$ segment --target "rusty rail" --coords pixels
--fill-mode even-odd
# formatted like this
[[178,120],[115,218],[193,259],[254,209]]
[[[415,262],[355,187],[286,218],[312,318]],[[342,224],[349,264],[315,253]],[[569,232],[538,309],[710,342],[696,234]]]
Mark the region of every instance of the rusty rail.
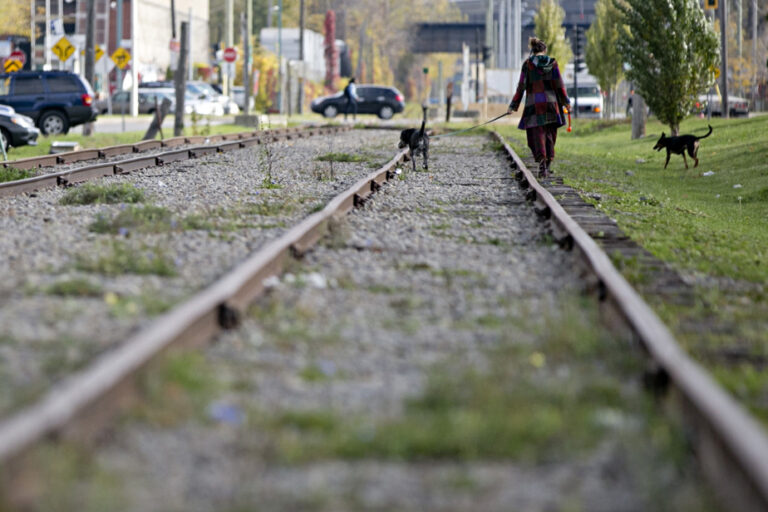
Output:
[[493,131],[493,136],[503,145],[521,187],[528,190],[527,198],[533,202],[537,213],[551,219],[554,236],[564,247],[578,249],[599,281],[598,288],[601,298],[612,303],[635,334],[655,364],[654,372],[656,380],[676,390],[685,413],[683,418],[704,470],[729,510],[752,511],[768,511],[768,437],[760,424],[740,405],[700,366],[683,351],[669,330],[615,267],[607,255],[537,180],[502,136]]
[[[190,159],[218,152],[225,152],[264,143],[338,132],[352,129],[346,126],[305,129],[288,128],[263,132],[248,132],[208,137],[190,137],[171,139],[164,141],[163,147],[173,148],[183,143],[217,142],[217,145],[203,145],[180,150],[176,149],[150,156],[146,156],[106,163],[101,163],[70,170],[13,181],[0,183],[0,197],[6,197],[56,186],[69,186],[73,184],[101,177],[129,173],[136,170],[162,165],[170,162]],[[161,141],[145,141],[138,143],[50,155],[8,162],[2,165],[11,166],[21,163],[20,169],[36,168],[124,154],[131,154],[159,148]]]
[[117,409],[136,373],[164,350],[177,345],[198,345],[211,339],[222,330],[237,326],[245,307],[263,292],[263,279],[280,274],[287,258],[305,253],[323,235],[330,220],[360,205],[386,181],[395,177],[394,167],[407,155],[405,149],[382,167],[354,184],[329,202],[324,209],[307,217],[276,240],[269,243],[214,283],[160,317],[124,342],[121,346],[97,359],[85,369],[67,378],[35,403],[0,422],[0,481],[11,487],[15,470],[23,466],[24,454],[32,447],[49,436],[59,434],[91,434],[107,421]]

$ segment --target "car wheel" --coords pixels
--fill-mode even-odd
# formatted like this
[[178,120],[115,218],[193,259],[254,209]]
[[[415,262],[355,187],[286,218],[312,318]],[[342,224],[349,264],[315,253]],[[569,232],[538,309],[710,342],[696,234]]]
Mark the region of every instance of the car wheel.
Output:
[[43,134],[48,135],[58,135],[67,133],[69,126],[65,115],[58,111],[48,111],[41,116],[39,122],[39,126]]
[[393,108],[387,105],[383,106],[379,109],[378,117],[385,120],[391,119],[393,116],[394,112]]
[[338,108],[333,105],[327,105],[323,111],[323,113],[324,117],[329,118],[334,118],[338,113]]

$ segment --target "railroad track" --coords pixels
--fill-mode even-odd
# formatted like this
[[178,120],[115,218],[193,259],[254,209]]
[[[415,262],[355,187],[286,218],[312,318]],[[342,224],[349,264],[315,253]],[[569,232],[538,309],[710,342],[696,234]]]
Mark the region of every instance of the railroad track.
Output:
[[[14,488],[15,468],[24,467],[24,456],[30,447],[52,434],[88,435],[108,422],[121,400],[129,395],[134,375],[157,355],[172,345],[196,346],[206,342],[223,330],[235,328],[239,324],[245,307],[263,292],[265,279],[279,275],[289,259],[306,253],[322,236],[331,220],[363,204],[370,195],[395,176],[395,169],[405,156],[403,151],[381,168],[360,180],[330,201],[324,209],[311,215],[263,248],[211,286],[175,308],[129,339],[118,349],[105,355],[30,407],[0,423],[0,465],[4,470],[6,488]],[[593,277],[593,287],[602,303],[631,329],[652,360],[651,379],[658,389],[676,398],[705,469],[728,504],[739,510],[765,510],[768,506],[768,444],[761,428],[702,370],[681,351],[666,328],[613,266],[609,258],[545,187],[539,184],[521,160],[501,137],[494,135],[503,146],[517,180],[539,216],[549,220],[553,235],[561,246],[579,253]]]
[[[25,170],[75,163],[106,158],[120,157],[150,151],[172,148],[152,155],[120,159],[37,176],[20,180],[0,183],[0,197],[4,197],[33,192],[40,189],[61,186],[65,187],[94,179],[110,176],[127,174],[138,170],[196,158],[213,153],[222,153],[266,143],[318,135],[332,134],[351,129],[350,127],[338,126],[339,127],[289,128],[266,131],[254,131],[223,135],[178,137],[162,141],[154,140],[95,149],[89,149],[17,160],[3,163],[3,167],[10,167]],[[192,144],[192,147],[181,149],[171,149],[186,144]]]

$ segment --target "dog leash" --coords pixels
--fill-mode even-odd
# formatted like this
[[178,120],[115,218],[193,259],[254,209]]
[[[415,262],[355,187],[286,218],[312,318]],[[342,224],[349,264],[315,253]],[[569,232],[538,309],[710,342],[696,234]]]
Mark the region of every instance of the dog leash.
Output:
[[452,136],[472,130],[486,125],[494,122],[510,114],[507,112],[495,117],[495,118],[480,124],[461,130],[433,136],[429,138],[433,139],[450,136]]

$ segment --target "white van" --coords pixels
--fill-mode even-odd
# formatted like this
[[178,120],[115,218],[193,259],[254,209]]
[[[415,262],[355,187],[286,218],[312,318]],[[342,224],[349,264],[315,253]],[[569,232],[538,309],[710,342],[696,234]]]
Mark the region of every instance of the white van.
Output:
[[571,101],[571,105],[575,114],[578,109],[578,117],[593,118],[602,118],[604,106],[602,93],[597,83],[583,83],[579,80],[578,85],[578,100],[576,97],[576,91],[572,83],[566,86],[568,96]]

